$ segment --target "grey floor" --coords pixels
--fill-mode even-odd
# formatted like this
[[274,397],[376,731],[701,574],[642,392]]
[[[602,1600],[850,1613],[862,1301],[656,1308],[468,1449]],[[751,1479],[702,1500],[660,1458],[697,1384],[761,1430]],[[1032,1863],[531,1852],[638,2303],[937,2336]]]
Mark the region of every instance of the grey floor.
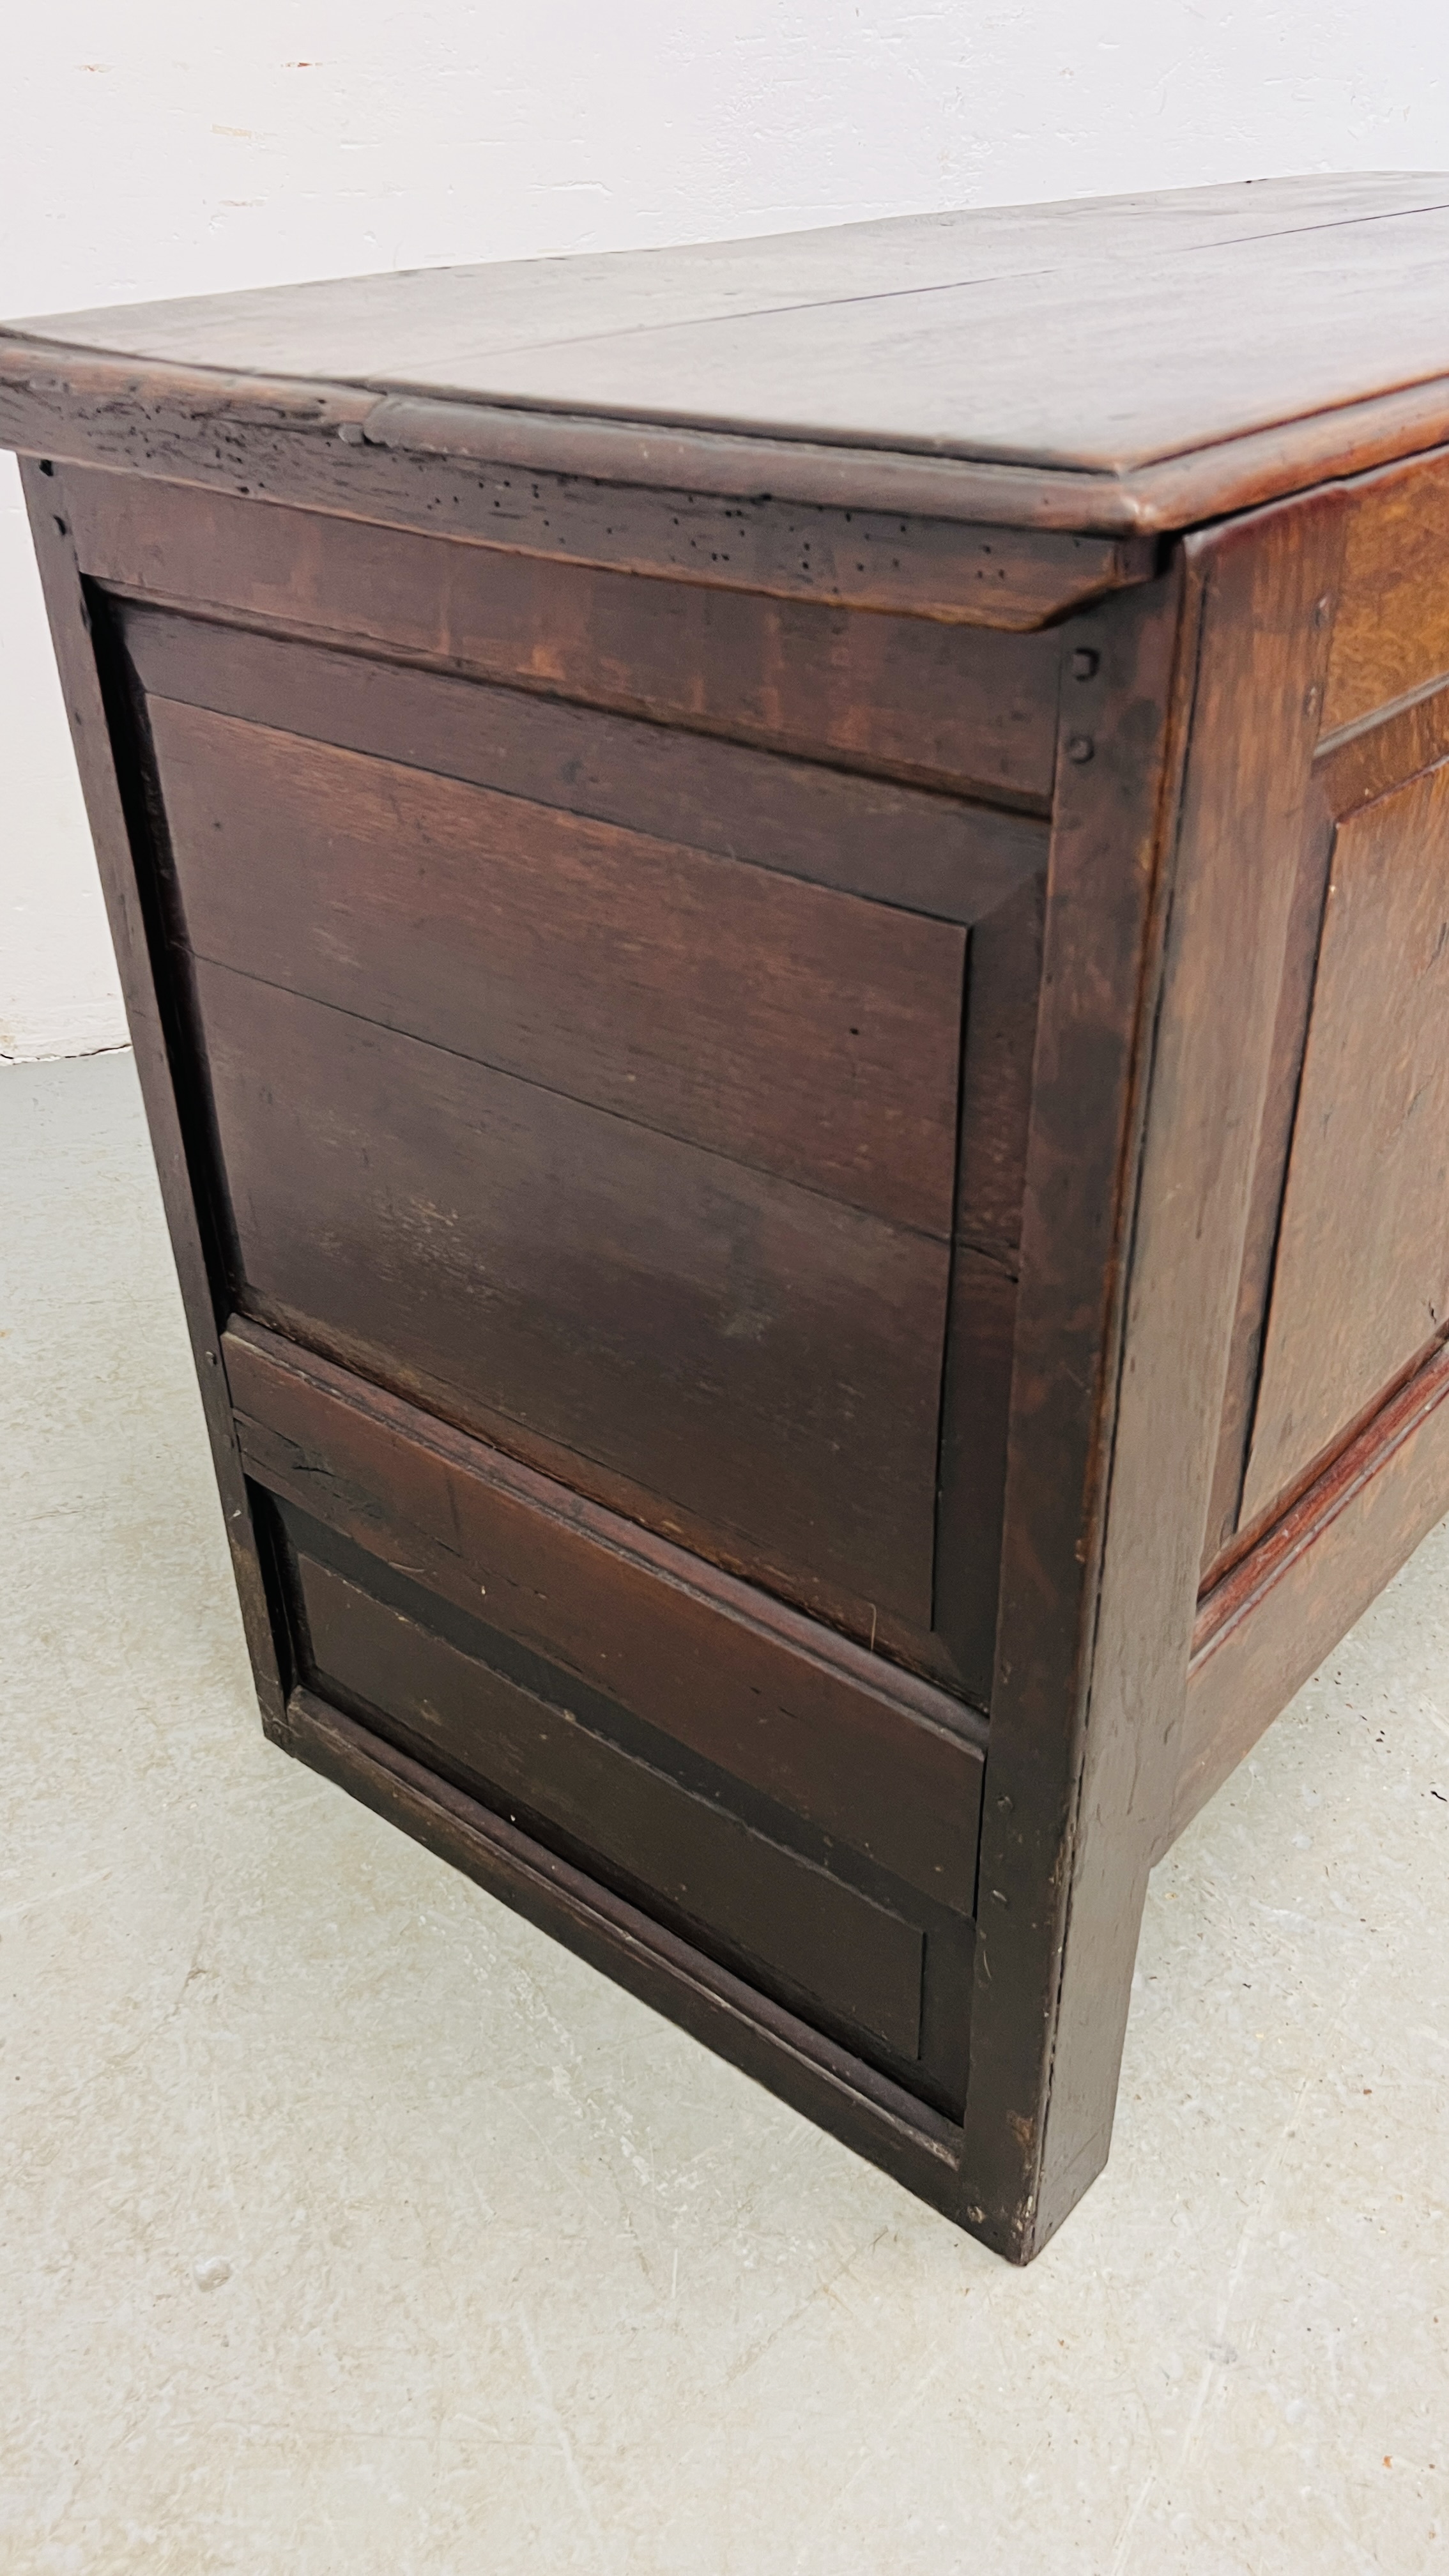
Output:
[[130,1059],[0,1069],[0,1387],[6,1830],[0,1858],[5,2329],[0,2335],[0,2566],[21,2576],[271,2576],[547,2576],[576,2569],[606,2576],[1312,2576],[1449,2569],[1449,1994],[1449,1526],[1440,1529],[1155,1876],[1111,2167],[1035,2268],[1014,2273],[360,1808],[263,1744],[256,1720]]

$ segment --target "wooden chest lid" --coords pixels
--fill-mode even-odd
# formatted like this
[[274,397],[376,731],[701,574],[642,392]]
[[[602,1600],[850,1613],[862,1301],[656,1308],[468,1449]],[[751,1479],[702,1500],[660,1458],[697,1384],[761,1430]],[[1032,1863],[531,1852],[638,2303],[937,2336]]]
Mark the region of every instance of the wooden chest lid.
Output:
[[[0,330],[0,391],[44,379],[60,405],[195,388],[199,436],[273,387],[348,393],[352,434],[365,442],[479,454],[617,479],[929,510],[1025,525],[1123,531],[1173,528],[1449,437],[1449,176],[1361,175],[1280,179],[1153,195],[935,214],[693,247],[416,271],[39,318]],[[0,437],[29,444],[0,400]]]

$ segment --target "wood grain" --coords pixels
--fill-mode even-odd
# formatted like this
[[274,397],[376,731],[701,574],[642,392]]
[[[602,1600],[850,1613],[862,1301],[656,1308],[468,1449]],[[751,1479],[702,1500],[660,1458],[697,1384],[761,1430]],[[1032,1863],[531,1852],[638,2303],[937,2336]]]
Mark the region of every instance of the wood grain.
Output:
[[[547,554],[560,503],[582,496],[586,562],[606,554],[619,504],[639,495],[663,517],[663,532],[634,570],[696,577],[698,552],[713,551],[709,516],[717,498],[765,510],[784,500],[792,550],[797,510],[886,511],[992,528],[993,537],[1040,533],[1071,545],[1058,611],[1078,602],[1076,546],[1110,538],[1105,577],[1086,596],[1152,578],[1162,534],[1435,449],[1449,436],[1449,381],[1431,378],[1123,472],[1083,475],[1080,471],[687,429],[654,428],[644,440],[628,422],[477,403],[427,400],[181,366],[147,365],[34,343],[0,332],[0,441],[54,471],[57,462],[434,532],[444,528],[477,543],[523,516]],[[1009,630],[1041,622],[1035,576],[1017,614],[1009,593],[991,599],[992,619]]]
[[1203,1536],[1271,1043],[1329,639],[1317,605],[1332,584],[1341,545],[1341,503],[1329,493],[1191,540],[1191,577],[1204,585],[1195,692],[1152,1056],[1131,1250],[1100,1578],[1063,1922],[1063,1952],[1035,2224],[1045,2230],[1067,2210],[1108,2149],[1140,1915],[1152,1855],[1175,1789]]
[[[1448,185],[1395,178],[966,218],[599,269],[321,290],[47,339],[0,333],[0,432],[40,450],[28,482],[144,1069],[268,1728],[1021,2261],[1046,2241],[1105,2156],[1141,1900],[1153,1857],[1449,1497],[1444,836],[1449,714],[1443,507],[1449,420]],[[1333,475],[1339,488],[1249,518],[1248,503]],[[1146,530],[1198,528],[1160,558]]]
[[498,1806],[510,1822],[561,1835],[565,1851],[646,1901],[710,1952],[807,1997],[908,2060],[919,2054],[923,1945],[919,1929],[608,1743],[567,1709],[550,1705],[304,1555],[297,1560],[312,1685],[325,1697],[335,1688],[379,1712],[380,1730],[398,1729],[404,1746]]
[[[1139,798],[1131,840],[1094,782],[1069,798],[1052,849],[1064,873],[1106,832],[1135,853],[1137,873],[1119,879],[1117,1021],[1101,1025],[1113,987],[1081,925],[1056,977],[1052,925],[1071,916],[1051,883],[1038,1085],[1063,1125],[1038,1111],[1028,1175],[997,1682],[983,1830],[981,1942],[971,2077],[995,2112],[967,2122],[967,2167],[980,2179],[982,2224],[1021,2260],[1058,2225],[1107,2156],[1138,1925],[1151,1857],[1174,1793],[1203,1533],[1294,872],[1260,854],[1299,849],[1328,632],[1314,612],[1337,566],[1339,506],[1333,498],[1283,508],[1191,542],[1190,653],[1177,665],[1193,697],[1179,823],[1154,907],[1160,793],[1169,743],[1159,662],[1155,763],[1121,754],[1117,793]],[[1088,1315],[1081,1301],[1087,1244],[1096,1246],[1102,1303],[1086,1328],[1095,1366],[1068,1400],[1056,1375]],[[1093,1151],[1114,1137],[1118,1196],[1082,1150],[1083,1069],[1064,1039],[1092,1031]],[[1047,1458],[1072,1523],[1055,1558],[1044,1546]],[[1157,924],[1165,928],[1160,987],[1152,964]],[[1055,1090],[1057,1065],[1075,1072],[1074,1095]],[[1073,1206],[1088,1173],[1096,1203]],[[1145,1114],[1136,1165],[1132,1121]]]
[[[1009,1421],[999,1618],[983,1825],[972,2058],[963,2143],[963,2208],[968,2224],[1012,2260],[1026,2260],[1068,2196],[1092,2178],[1086,2164],[1044,2177],[1046,2107],[1063,2003],[1062,1954],[1083,1757],[1080,1714],[1088,1683],[1100,1559],[1102,1492],[1139,1100],[1142,1014],[1150,1016],[1164,789],[1170,772],[1169,712],[1183,607],[1176,578],[1068,626],[1063,645],[1084,656],[1085,678],[1064,683],[1063,737],[1092,742],[1091,760],[1063,763],[1048,875],[1042,1002],[1037,1026]],[[1109,1995],[1105,1983],[1094,2017],[1110,2048]]]
[[584,261],[435,272],[405,281],[355,280],[133,313],[48,317],[31,331],[65,348],[81,341],[136,358],[367,385],[378,393],[420,394],[843,444],[1069,466],[1096,474],[1236,438],[1449,371],[1449,344],[1437,282],[1449,228],[1449,179],[1393,176],[1275,183],[1275,198],[1258,189],[978,211],[766,241]]
[[66,469],[62,489],[85,571],[94,579],[171,603],[230,613],[280,633],[337,641],[485,679],[526,683],[546,693],[805,755],[825,755],[932,785],[963,787],[1029,804],[1050,794],[1058,643],[1054,634],[1007,636],[886,615],[858,615],[809,601],[781,602],[498,553],[429,537],[147,481]]
[[1447,201],[1449,187],[1431,173],[1331,173],[1034,204],[937,211],[723,241],[393,272],[101,308],[11,326],[76,346],[278,377],[325,377],[363,384],[435,381],[456,392],[484,390],[468,371],[493,355],[614,334],[962,284],[987,260],[1000,281],[1075,259],[1117,258],[1149,271],[1163,260],[1242,243],[1250,254],[1266,236],[1419,210]]
[[1046,884],[1044,874],[1026,882],[971,932],[950,1311],[941,1429],[934,1605],[935,1628],[950,1648],[967,1695],[989,1707],[993,1674],[1023,1193],[1030,1131],[1034,1049],[1041,987]]
[[933,1622],[950,1652],[964,1692],[980,1707],[990,1708],[993,1683],[1018,1283],[1015,1266],[969,1245],[957,1244],[953,1260],[939,1467]]
[[1346,535],[1342,598],[1336,621],[1323,710],[1323,732],[1333,734],[1449,672],[1449,456],[1378,473],[1356,492]]
[[608,824],[229,718],[153,699],[149,715],[185,934],[196,954],[943,1238],[951,1228],[965,932]]
[[360,1379],[254,1325],[236,1321],[225,1333],[225,1362],[249,1476],[389,1564],[409,1569],[428,1589],[628,1709],[659,1734],[854,1848],[938,1904],[968,1914],[973,1901],[984,1728],[954,1701],[781,1604]]
[[1361,810],[1340,825],[1333,855],[1243,1505],[1244,1521],[1254,1521],[1303,1480],[1340,1434],[1449,1326],[1449,770],[1439,767]]
[[964,1061],[962,1066],[959,1159],[956,1186],[956,1230],[962,1240],[999,1258],[1014,1256],[1021,1240],[1023,1183],[1031,1114],[1034,1047],[1041,985],[1046,892],[1045,851],[1042,869],[1013,889],[999,905],[974,924],[970,941]]
[[786,2099],[795,2102],[928,2202],[950,2213],[957,2198],[959,2124],[768,1998],[481,1804],[303,1687],[289,1701],[289,1728],[298,1756],[623,1986]]
[[928,1627],[936,1438],[946,1310],[947,1247],[449,1054],[212,965],[198,964],[195,978],[244,1299],[266,1321],[278,1313],[325,1351],[333,1331],[371,1350],[370,1372],[386,1384],[415,1369],[453,1390],[454,1418],[466,1423],[472,1398],[636,1479],[666,1506],[674,1499],[745,1543],[760,1571],[814,1566]]
[[1185,1827],[1438,1521],[1449,1501],[1449,1356],[1441,1347],[1202,1603],[1195,1632],[1179,1778],[1161,1849]]
[[25,500],[116,960],[210,1446],[246,1640],[264,1725],[277,1740],[285,1741],[287,1674],[284,1637],[267,1592],[221,1366],[215,1236],[198,1182],[201,1146],[193,1100],[173,1078],[181,1037],[164,960],[133,740],[130,735],[120,671],[107,649],[111,638],[94,630],[67,521],[56,509],[52,481],[27,461],[21,469]]
[[[128,368],[121,401],[108,363],[65,355],[62,370],[0,334],[0,442],[41,457],[330,511],[510,552],[701,586],[1027,633],[1094,597],[1149,576],[1155,551],[1150,537],[999,524],[958,508],[953,479],[928,462],[881,461],[872,505],[843,506],[827,497],[849,459],[830,460],[822,489],[788,497],[801,478],[801,453],[761,453],[761,442],[687,440],[663,456],[595,422],[583,473],[549,469],[547,424],[528,414],[260,382],[209,371]],[[690,478],[695,489],[638,481],[652,466]],[[722,461],[713,449],[744,446],[744,459]]]
[[538,696],[142,608],[128,608],[122,616],[127,649],[143,692],[455,778],[913,911],[968,924],[994,911],[1023,880],[1044,873],[1048,825],[1038,818],[717,740]]
[[1316,766],[1297,859],[1275,1012],[1271,1064],[1257,1135],[1248,1217],[1243,1240],[1236,1306],[1203,1547],[1202,1580],[1206,1586],[1246,1542],[1242,1530],[1243,1492],[1260,1382],[1289,1155],[1298,1102],[1335,828],[1323,805],[1323,771]]
[[1433,680],[1421,690],[1319,744],[1315,775],[1326,812],[1339,821],[1449,755],[1449,682]]

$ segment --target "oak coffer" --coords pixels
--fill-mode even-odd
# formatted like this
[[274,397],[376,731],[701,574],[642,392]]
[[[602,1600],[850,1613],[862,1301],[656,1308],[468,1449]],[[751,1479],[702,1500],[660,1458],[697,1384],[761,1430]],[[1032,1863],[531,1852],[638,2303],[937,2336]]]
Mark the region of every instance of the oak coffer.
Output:
[[0,334],[0,439],[19,450],[187,1306],[267,1731],[1014,2258],[1038,2248],[1105,2160],[1142,1898],[1152,1863],[1448,1504],[1449,1456],[1449,178],[1318,179],[892,222],[688,249],[397,275],[25,322]]

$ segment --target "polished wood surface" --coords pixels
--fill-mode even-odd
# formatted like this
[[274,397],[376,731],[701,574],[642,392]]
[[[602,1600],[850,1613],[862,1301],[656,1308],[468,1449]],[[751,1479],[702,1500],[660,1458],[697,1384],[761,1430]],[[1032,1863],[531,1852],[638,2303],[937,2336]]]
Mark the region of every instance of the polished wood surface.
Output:
[[1449,772],[1435,767],[1340,824],[1325,901],[1293,1139],[1282,1206],[1274,1285],[1242,1509],[1251,1521],[1302,1480],[1354,1422],[1449,1329]]
[[961,1914],[971,1913],[985,1725],[957,1700],[700,1559],[277,1334],[238,1317],[227,1327],[222,1346],[243,1457],[256,1484],[346,1536],[380,1566],[406,1568],[438,1598],[561,1669],[571,1681],[629,1710],[643,1727],[867,1857],[910,1887]]
[[[1157,196],[974,211],[682,250],[436,271],[40,320],[21,327],[35,340],[161,362],[575,412],[1114,473],[1449,371],[1439,272],[1449,238],[1449,182],[1443,175],[1284,180]],[[1155,354],[1123,398],[1122,351],[1147,341]]]
[[415,1374],[438,1386],[455,1418],[476,1422],[478,1404],[630,1478],[669,1505],[676,1501],[723,1530],[732,1557],[789,1585],[790,1568],[804,1562],[927,1627],[931,1613],[932,1495],[948,1278],[948,1246],[368,1022],[198,960],[194,974],[243,1306],[334,1355],[366,1353],[371,1372],[405,1387]]
[[86,575],[112,588],[263,626],[272,632],[370,648],[384,656],[777,750],[1043,812],[1050,796],[1055,752],[1057,645],[1052,635],[1004,635],[884,614],[852,617],[815,602],[788,603],[478,549],[380,527],[94,473],[66,476],[70,522]]
[[940,1238],[951,1230],[965,931],[638,832],[155,699],[149,716],[186,940],[196,957],[369,1019],[384,991],[390,1028]]
[[1373,1417],[1325,1471],[1202,1601],[1196,1625],[1176,1793],[1158,1828],[1164,1850],[1219,1787],[1441,1516],[1449,1491],[1449,1360],[1441,1347]]
[[472,1654],[308,1553],[300,1535],[295,1556],[308,1671],[322,1696],[374,1709],[381,1726],[443,1773],[476,1788],[512,1823],[544,1823],[605,1876],[616,1874],[644,1891],[658,1915],[772,1983],[796,1989],[828,2014],[910,2062],[919,2057],[923,1938],[908,1922],[617,1746],[600,1726],[500,1673],[486,1653]]
[[1362,177],[943,219],[667,254],[308,289],[0,334],[0,433],[17,445],[121,962],[267,1731],[788,2097],[1015,2261],[1044,2244],[1106,2157],[1142,1898],[1151,1866],[1448,1502],[1449,564],[1442,541],[1449,411],[1437,283],[1449,183]]
[[1449,673],[1449,465],[1442,457],[1425,466],[1383,472],[1364,488],[1348,527],[1343,604],[1335,626],[1323,717],[1325,734],[1336,734],[1372,718],[1389,702],[1414,694]]
[[0,330],[0,438],[24,452],[425,527],[494,545],[698,582],[1021,629],[1153,571],[1146,537],[1422,451],[1449,437],[1449,359],[1437,292],[1449,183],[1433,174],[1296,179],[1050,207],[990,209],[690,250],[373,278],[44,320]]
[[1442,174],[1356,173],[1265,180],[1186,190],[907,216],[739,240],[474,266],[416,270],[71,314],[26,326],[36,333],[157,359],[176,358],[269,376],[300,372],[322,381],[435,380],[481,393],[476,365],[502,353],[622,333],[960,285],[984,259],[998,278],[1017,278],[1070,256],[1125,259],[1139,269],[1158,258],[1259,242],[1267,234],[1422,210],[1449,202]]
[[145,694],[347,749],[672,842],[687,816],[692,847],[950,921],[979,923],[1046,867],[1047,824],[1037,815],[902,786],[874,775],[757,751],[692,730],[637,723],[558,697],[458,680],[439,674],[138,607],[123,620],[128,657]]

